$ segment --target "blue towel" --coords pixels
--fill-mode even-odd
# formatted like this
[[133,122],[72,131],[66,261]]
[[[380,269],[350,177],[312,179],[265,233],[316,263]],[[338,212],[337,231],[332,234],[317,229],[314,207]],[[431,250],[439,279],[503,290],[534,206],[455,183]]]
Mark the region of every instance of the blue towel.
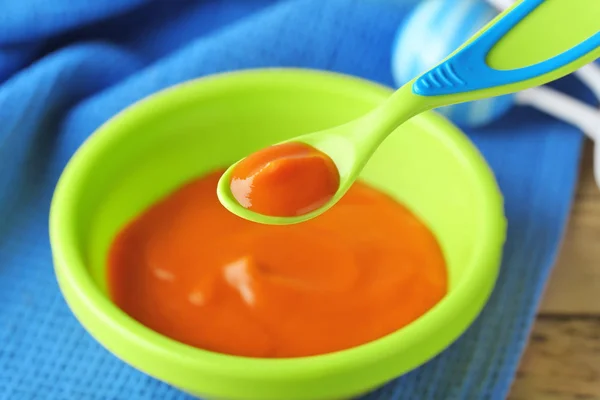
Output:
[[[0,15],[0,400],[26,399],[93,400],[189,399],[186,395],[129,367],[98,345],[76,321],[63,300],[54,277],[48,235],[48,210],[54,186],[68,159],[91,132],[124,107],[160,89],[191,78],[234,69],[271,66],[308,67],[343,72],[391,85],[391,48],[395,31],[415,2],[406,0],[245,0],[197,1],[175,0],[1,0]],[[504,399],[508,393],[563,232],[576,181],[582,136],[578,131],[529,109],[517,109],[493,126],[467,132],[493,168],[506,199],[509,230],[501,273],[494,294],[476,323],[452,346],[429,363],[366,397],[370,399]],[[590,94],[572,78],[559,81],[561,88],[588,98]]]

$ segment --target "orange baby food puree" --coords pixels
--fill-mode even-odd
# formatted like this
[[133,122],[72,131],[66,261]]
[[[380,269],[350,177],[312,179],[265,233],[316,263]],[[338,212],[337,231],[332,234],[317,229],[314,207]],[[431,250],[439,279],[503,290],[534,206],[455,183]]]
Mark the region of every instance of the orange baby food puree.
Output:
[[337,204],[321,216],[300,224],[281,226],[255,224],[231,214],[219,202],[215,193],[221,170],[187,184],[147,210],[118,233],[109,252],[108,279],[111,297],[120,308],[144,325],[175,340],[203,349],[232,355],[270,358],[309,356],[351,348],[384,336],[410,323],[434,306],[446,293],[447,277],[444,259],[435,238],[425,225],[404,207],[386,195],[358,181]]
[[287,217],[302,215],[315,210],[319,208],[329,201],[339,188],[339,175],[336,165],[326,154],[304,143],[290,142],[268,147],[250,155],[238,163],[233,169],[230,187],[232,194],[239,204],[246,208],[263,215]]

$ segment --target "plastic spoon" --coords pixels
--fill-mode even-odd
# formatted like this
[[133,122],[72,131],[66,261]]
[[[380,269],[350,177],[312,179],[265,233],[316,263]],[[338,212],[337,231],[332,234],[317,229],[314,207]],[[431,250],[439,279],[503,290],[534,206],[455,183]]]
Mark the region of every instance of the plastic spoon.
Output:
[[580,0],[578,6],[585,2],[585,7],[575,7],[570,0],[522,0],[501,14],[437,66],[409,82],[396,91],[387,101],[363,117],[338,127],[297,137],[286,141],[305,143],[328,155],[336,164],[340,177],[340,185],[334,196],[320,208],[302,215],[291,217],[277,217],[259,214],[241,206],[229,191],[233,165],[221,177],[217,190],[218,199],[228,210],[241,217],[255,222],[269,224],[289,224],[302,222],[320,215],[332,206],[346,193],[381,142],[400,125],[417,114],[438,107],[511,93],[543,84],[569,74],[600,56],[600,3],[596,0]]

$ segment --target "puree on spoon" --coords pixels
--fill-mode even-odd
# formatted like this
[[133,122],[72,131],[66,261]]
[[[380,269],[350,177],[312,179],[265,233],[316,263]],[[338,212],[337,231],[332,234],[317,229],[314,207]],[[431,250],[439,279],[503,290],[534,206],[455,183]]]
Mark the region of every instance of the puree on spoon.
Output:
[[250,155],[241,161],[233,168],[230,189],[232,194],[239,204],[245,208],[264,215],[286,217],[301,215],[308,213],[321,207],[331,199],[338,189],[340,177],[336,166],[328,155],[306,144],[297,142],[290,142],[268,147]]
[[351,348],[387,335],[415,320],[442,299],[447,289],[447,275],[443,255],[434,236],[411,212],[388,196],[360,182],[355,183],[343,198],[326,213],[301,224],[281,226],[256,224],[233,215],[219,203],[214,190],[223,171],[218,171],[188,183],[148,209],[119,232],[110,248],[108,264],[108,280],[111,297],[120,308],[144,325],[175,340],[203,349],[232,355],[271,358],[311,356]]

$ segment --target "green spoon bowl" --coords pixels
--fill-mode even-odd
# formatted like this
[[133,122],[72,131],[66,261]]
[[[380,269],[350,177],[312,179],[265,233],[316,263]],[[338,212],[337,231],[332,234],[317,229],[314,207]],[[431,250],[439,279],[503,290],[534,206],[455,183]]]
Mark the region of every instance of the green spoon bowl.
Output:
[[[120,310],[110,299],[106,278],[107,251],[116,233],[131,219],[190,180],[217,169],[226,169],[231,163],[258,149],[296,136],[337,126],[364,115],[388,98],[392,90],[370,82],[346,76],[318,71],[273,69],[230,73],[193,81],[165,90],[128,108],[98,129],[78,150],[65,169],[55,191],[50,214],[50,236],[55,269],[61,291],[74,315],[91,335],[118,358],[149,375],[201,398],[240,400],[307,400],[348,399],[364,394],[427,362],[457,339],[475,319],[492,291],[498,272],[506,229],[502,198],[491,170],[473,145],[457,128],[433,112],[419,114],[386,138],[363,169],[360,178],[404,203],[429,226],[438,238],[448,264],[449,292],[435,307],[409,325],[385,337],[348,350],[318,356],[288,359],[260,359],[229,356],[187,346],[149,329]],[[98,381],[112,378],[99,376]]]

